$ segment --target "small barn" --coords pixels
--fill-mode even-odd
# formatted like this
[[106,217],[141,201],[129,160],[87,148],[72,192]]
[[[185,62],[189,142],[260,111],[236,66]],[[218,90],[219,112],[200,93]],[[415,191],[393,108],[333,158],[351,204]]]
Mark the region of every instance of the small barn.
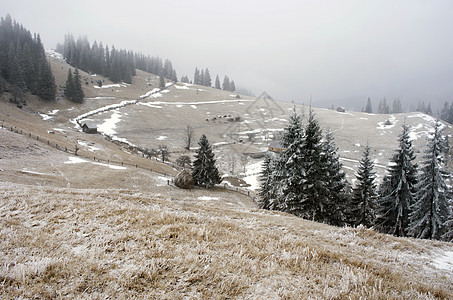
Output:
[[269,151],[276,152],[284,152],[282,151],[286,150],[280,143],[279,141],[273,141],[269,144],[268,149]]
[[336,111],[337,109],[337,112],[343,112],[343,113],[347,110],[343,107],[337,107]]
[[84,123],[82,126],[82,129],[84,133],[94,134],[98,132],[97,130],[97,126],[96,125]]

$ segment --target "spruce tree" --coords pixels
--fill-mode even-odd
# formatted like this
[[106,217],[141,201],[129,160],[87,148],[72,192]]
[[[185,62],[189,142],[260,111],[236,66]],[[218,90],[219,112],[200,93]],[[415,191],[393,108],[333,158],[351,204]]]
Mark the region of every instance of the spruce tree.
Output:
[[234,92],[236,91],[236,87],[233,79],[230,84],[230,88],[229,91]]
[[45,100],[55,100],[56,90],[55,80],[51,70],[50,64],[46,63],[48,64],[43,65],[40,72],[38,88],[37,95],[41,98]]
[[301,166],[305,173],[304,180],[302,183],[303,194],[302,207],[302,216],[307,219],[320,222],[324,222],[329,219],[329,207],[330,203],[328,186],[327,167],[325,163],[324,151],[322,141],[322,131],[318,121],[314,118],[314,113],[310,108],[310,113],[308,123],[305,130],[304,142],[301,151],[303,158]]
[[207,188],[209,188],[217,184],[221,183],[222,180],[219,174],[219,172],[215,164],[214,154],[206,136],[203,134],[198,142],[199,146],[199,150],[198,148],[195,155],[195,160],[193,163],[193,167],[192,174],[195,184]]
[[212,83],[211,76],[209,71],[207,67],[204,72],[203,80],[203,84],[204,86],[211,87]]
[[201,84],[200,75],[200,70],[199,72],[198,68],[196,68],[194,74],[194,84],[199,85]]
[[343,225],[344,219],[344,213],[346,205],[350,196],[350,187],[348,181],[347,183],[346,174],[342,168],[343,168],[334,139],[333,133],[329,130],[326,135],[325,141],[323,143],[324,154],[321,163],[325,164],[326,174],[325,179],[327,183],[328,195],[328,201],[326,207],[326,217],[322,222],[338,226]]
[[441,123],[436,121],[433,134],[428,140],[428,148],[425,153],[423,165],[419,182],[417,186],[416,201],[411,207],[409,235],[417,238],[434,239],[440,239],[444,231],[446,222],[451,213],[449,205],[448,190],[442,170],[444,164],[443,157],[446,151],[445,142],[442,136]]
[[377,195],[375,180],[376,178],[374,170],[373,172],[374,164],[370,157],[370,146],[367,144],[364,150],[363,155],[356,177],[358,182],[353,190],[353,195],[346,214],[348,223],[353,226],[362,225],[368,228],[373,227],[375,220],[375,214]]
[[221,87],[219,77],[220,76],[216,75],[215,84],[215,88],[217,89],[221,89]]
[[409,136],[409,125],[403,124],[403,131],[399,138],[400,149],[398,149],[392,159],[392,161],[387,170],[389,174],[385,176],[380,188],[380,198],[378,201],[378,206],[376,213],[377,218],[375,225],[381,232],[391,234],[398,236],[407,236],[407,232],[409,224],[409,219],[410,209],[414,201],[414,192],[417,181],[417,165],[414,161],[415,157],[411,142]]
[[163,74],[160,74],[159,79],[159,88],[162,89],[160,90],[165,89],[165,79]]
[[366,113],[371,113],[373,112],[371,100],[372,99],[368,98],[365,110]]
[[275,187],[278,183],[275,180],[275,157],[271,152],[267,152],[265,156],[260,176],[260,189],[259,196],[260,194],[260,199],[258,204],[260,208],[264,209],[273,210],[278,209],[276,200]]
[[74,72],[73,80],[73,84],[74,92],[72,99],[73,102],[82,103],[84,98],[84,93],[82,87],[81,79],[80,74],[78,69],[76,68]]
[[72,99],[74,92],[74,81],[71,69],[69,69],[68,72],[67,78],[64,90],[64,96],[72,101]]
[[230,89],[230,81],[229,77],[225,75],[222,86],[222,89],[225,91],[229,91]]
[[301,118],[294,109],[293,113],[290,117],[289,124],[285,129],[282,137],[281,144],[286,150],[280,154],[279,158],[275,163],[275,170],[274,174],[275,178],[273,189],[277,189],[272,194],[278,197],[275,202],[278,209],[300,216],[304,216],[303,204],[304,196],[304,188],[303,183],[306,181],[305,176],[305,170],[302,165],[304,158],[301,150],[304,143],[304,130],[302,125]]

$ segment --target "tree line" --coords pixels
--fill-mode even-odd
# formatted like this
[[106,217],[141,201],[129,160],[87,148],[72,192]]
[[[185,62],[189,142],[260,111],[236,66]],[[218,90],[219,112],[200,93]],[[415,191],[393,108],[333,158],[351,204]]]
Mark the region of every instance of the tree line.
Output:
[[325,135],[311,110],[306,126],[302,125],[301,117],[294,111],[282,135],[281,144],[284,151],[276,153],[269,152],[265,158],[261,175],[260,208],[283,211],[311,220],[338,226],[363,226],[393,235],[453,241],[453,196],[445,181],[452,175],[445,170],[448,158],[448,139],[442,135],[442,126],[440,122],[436,122],[427,144],[421,168],[415,163],[415,154],[409,135],[410,127],[404,123],[399,140],[399,147],[392,158],[382,183],[377,187],[373,161],[370,157],[370,146],[366,146],[356,175],[357,183],[353,188],[348,182],[342,167],[332,133],[328,131]]
[[[194,73],[194,77],[193,84],[201,85],[209,87],[212,87],[212,80],[210,72],[208,68],[203,69],[199,70],[196,66]],[[236,87],[234,81],[232,80],[225,74],[223,82],[221,85],[219,76],[217,73],[214,84],[214,88],[232,92],[236,91]],[[187,75],[181,77],[181,82],[187,83],[191,83]]]
[[91,46],[87,37],[79,37],[76,41],[72,34],[66,34],[63,44],[57,44],[57,52],[62,54],[66,62],[75,68],[82,70],[89,73],[99,74],[110,79],[112,82],[119,82],[132,83],[132,77],[136,75],[136,69],[142,70],[149,73],[166,78],[175,82],[178,82],[176,71],[173,67],[171,61],[167,59],[164,61],[160,58],[121,49],[117,50],[114,46],[103,46],[102,42],[98,43],[95,40]]
[[11,101],[15,103],[20,107],[25,104],[24,93],[29,92],[34,95],[38,96],[42,99],[50,101],[55,100],[56,90],[55,80],[49,63],[46,58],[44,48],[39,34],[32,35],[29,31],[20,24],[12,20],[11,16],[7,15],[4,19],[3,16],[0,21],[0,94],[6,91],[11,92],[12,96]]
[[[446,101],[443,106],[441,110],[435,113],[432,108],[430,102],[425,103],[425,101],[419,101],[416,107],[412,108],[412,110],[430,115],[436,115],[440,119],[453,125],[453,102]],[[389,102],[384,98],[380,100],[377,110],[373,110],[372,100],[368,97],[366,104],[362,109],[362,112],[371,113],[375,112],[379,114],[402,113],[405,111],[403,107],[402,103],[400,99],[394,99],[391,106]]]

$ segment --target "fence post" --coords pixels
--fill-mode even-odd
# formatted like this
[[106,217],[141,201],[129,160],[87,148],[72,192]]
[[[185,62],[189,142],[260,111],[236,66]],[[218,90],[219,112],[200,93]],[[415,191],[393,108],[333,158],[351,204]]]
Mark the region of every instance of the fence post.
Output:
[[96,160],[94,155],[93,160],[95,161]]
[[123,162],[121,162],[121,166],[123,166]]

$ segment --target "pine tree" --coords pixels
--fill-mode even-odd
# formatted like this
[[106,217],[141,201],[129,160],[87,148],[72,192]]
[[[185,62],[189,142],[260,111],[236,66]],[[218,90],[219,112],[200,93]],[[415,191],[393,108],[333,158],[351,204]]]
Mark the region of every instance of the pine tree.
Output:
[[372,99],[368,98],[365,110],[366,113],[371,113],[373,112],[371,100]]
[[64,96],[72,101],[72,99],[74,92],[74,81],[71,69],[69,69],[68,72],[67,78],[64,90]]
[[222,89],[225,91],[229,91],[230,89],[230,81],[229,77],[225,75],[222,86]]
[[222,180],[219,174],[219,172],[215,164],[214,154],[206,136],[203,134],[200,139],[198,143],[200,147],[196,152],[195,157],[195,161],[193,162],[193,166],[192,175],[194,179],[195,184],[207,188],[209,188],[217,184],[221,183]]
[[326,207],[326,217],[323,222],[333,225],[339,226],[343,225],[345,208],[350,196],[350,187],[346,177],[346,173],[342,170],[343,166],[338,155],[338,149],[335,144],[333,133],[329,130],[326,135],[326,138],[322,145],[324,154],[321,163],[325,165],[326,170],[325,179],[327,183],[328,195],[328,201]]
[[72,101],[79,103],[82,103],[84,98],[84,93],[82,87],[81,78],[79,72],[80,71],[76,68],[74,73],[73,82],[74,93],[72,99]]
[[221,87],[219,77],[220,76],[216,75],[215,84],[215,88],[217,89],[221,89]]
[[403,131],[399,139],[400,148],[392,158],[392,162],[388,168],[388,175],[385,176],[380,188],[380,198],[378,201],[378,207],[376,211],[377,218],[376,221],[376,227],[382,232],[399,236],[407,236],[407,232],[409,224],[409,219],[410,209],[414,201],[414,192],[417,181],[417,165],[414,161],[415,157],[411,142],[409,136],[409,125],[403,124]]
[[206,68],[204,72],[203,81],[203,85],[209,87],[211,87],[212,83],[211,77],[208,68]]
[[230,87],[229,91],[234,92],[236,91],[236,89],[234,81],[232,81],[231,80]]
[[159,77],[159,88],[161,89],[165,89],[165,79],[163,74],[162,73]]
[[276,171],[274,167],[275,163],[275,157],[271,152],[267,152],[265,156],[260,176],[260,193],[259,191],[260,199],[258,204],[261,209],[275,210],[278,209],[276,202],[277,195],[275,194],[277,182],[275,180],[275,171]]
[[51,70],[50,64],[45,64],[47,65],[42,66],[40,73],[39,80],[37,95],[41,98],[45,100],[55,100],[56,90],[55,80]]
[[409,235],[417,238],[434,239],[440,239],[444,231],[445,224],[451,214],[449,205],[448,190],[442,169],[444,163],[443,158],[446,149],[445,141],[442,137],[441,123],[436,121],[433,134],[428,140],[428,148],[425,152],[426,154],[419,182],[417,186],[416,201],[411,207]]
[[194,74],[194,84],[199,85],[201,84],[200,74],[200,70],[199,72],[198,68],[196,68]]
[[302,166],[304,158],[301,150],[304,143],[304,133],[301,118],[294,109],[293,113],[290,117],[289,124],[284,130],[281,143],[286,150],[280,154],[279,159],[275,161],[274,183],[272,187],[273,191],[270,195],[275,195],[276,198],[274,206],[281,210],[300,216],[303,216],[304,213],[302,205],[304,194],[303,184],[305,181],[305,170]]
[[305,180],[303,183],[303,194],[302,209],[304,218],[320,222],[324,222],[329,219],[329,206],[330,202],[329,196],[327,172],[322,142],[322,131],[318,122],[314,117],[314,112],[310,108],[310,113],[308,123],[305,130],[305,137],[303,146],[301,152],[304,159],[300,167],[305,171]]
[[375,214],[377,195],[375,180],[376,178],[374,170],[373,172],[374,164],[370,157],[370,147],[367,145],[364,150],[363,155],[356,177],[358,182],[353,191],[353,196],[347,210],[347,222],[353,226],[362,225],[368,228],[373,227],[375,220]]

